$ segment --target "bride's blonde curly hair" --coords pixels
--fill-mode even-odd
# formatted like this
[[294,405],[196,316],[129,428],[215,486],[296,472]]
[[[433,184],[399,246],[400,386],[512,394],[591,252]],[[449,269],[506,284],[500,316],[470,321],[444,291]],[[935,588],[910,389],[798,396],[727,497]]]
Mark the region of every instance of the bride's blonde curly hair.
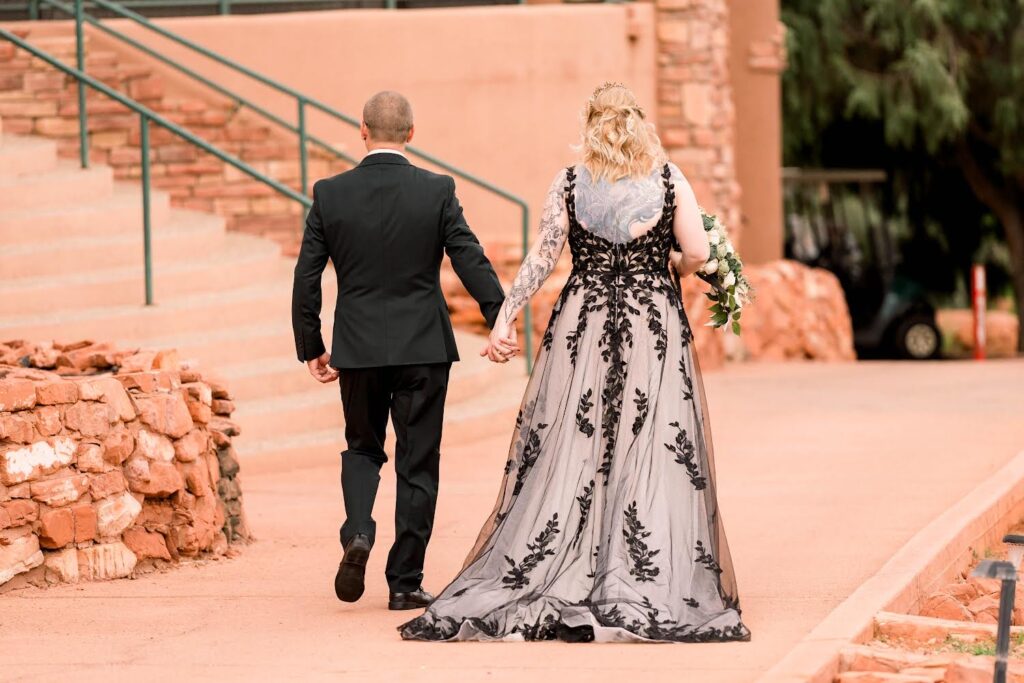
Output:
[[646,116],[630,89],[621,83],[605,83],[595,90],[585,106],[582,117],[582,140],[578,148],[582,155],[582,161],[595,180],[605,179],[611,182],[628,177],[644,177],[665,162],[666,156],[653,124],[646,120]]

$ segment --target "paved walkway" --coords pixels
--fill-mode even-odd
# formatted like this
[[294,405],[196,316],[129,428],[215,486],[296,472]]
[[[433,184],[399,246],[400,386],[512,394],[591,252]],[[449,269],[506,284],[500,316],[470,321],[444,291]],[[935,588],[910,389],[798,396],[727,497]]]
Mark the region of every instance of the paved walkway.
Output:
[[[335,533],[341,509],[335,463],[312,469],[250,474],[243,483],[249,515],[260,540],[239,557],[123,581],[14,592],[0,597],[0,680],[337,681],[640,681],[749,682],[783,656],[792,645],[868,577],[913,534],[1024,447],[1024,360],[984,363],[790,365],[748,365],[712,374],[706,378],[715,436],[721,503],[737,567],[745,620],[754,633],[752,643],[683,645],[447,644],[402,643],[394,629],[409,613],[389,613],[382,574],[393,497],[382,495],[379,505],[380,547],[371,559],[367,594],[355,605],[340,604],[332,594],[332,580],[339,556]],[[445,450],[437,532],[428,557],[427,586],[436,591],[457,568],[493,501],[507,448],[513,415],[485,442]],[[381,491],[394,491],[390,470]]]

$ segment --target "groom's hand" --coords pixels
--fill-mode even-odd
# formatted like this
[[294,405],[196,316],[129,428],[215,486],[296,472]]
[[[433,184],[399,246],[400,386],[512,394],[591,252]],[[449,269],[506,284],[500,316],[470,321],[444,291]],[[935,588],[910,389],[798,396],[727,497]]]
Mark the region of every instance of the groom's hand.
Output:
[[330,359],[330,354],[326,352],[314,360],[307,361],[307,365],[312,376],[318,381],[322,383],[329,383],[335,381],[339,376],[339,372],[329,365]]
[[512,324],[498,322],[491,333],[487,344],[479,355],[486,357],[493,362],[500,363],[506,363],[511,358],[518,354],[519,350],[517,342],[517,331],[513,320]]

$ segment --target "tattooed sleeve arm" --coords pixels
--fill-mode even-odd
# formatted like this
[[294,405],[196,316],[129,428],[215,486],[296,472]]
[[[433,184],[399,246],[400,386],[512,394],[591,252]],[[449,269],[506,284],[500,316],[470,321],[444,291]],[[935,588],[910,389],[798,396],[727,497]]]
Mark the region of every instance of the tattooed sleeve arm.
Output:
[[685,177],[675,164],[670,164],[675,192],[676,204],[673,225],[673,232],[682,252],[681,275],[689,275],[699,270],[706,262],[710,255],[710,247],[703,226],[703,222],[694,192]]
[[557,175],[548,192],[543,209],[537,239],[520,268],[499,314],[499,320],[510,323],[544,282],[552,271],[564,247],[569,228],[568,215],[565,203],[565,191],[566,175],[564,170]]

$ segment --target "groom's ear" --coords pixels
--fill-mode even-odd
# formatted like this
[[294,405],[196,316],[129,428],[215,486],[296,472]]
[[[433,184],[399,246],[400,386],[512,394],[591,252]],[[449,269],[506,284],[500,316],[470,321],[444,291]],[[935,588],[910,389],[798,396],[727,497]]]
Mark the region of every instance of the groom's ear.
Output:
[[405,141],[406,145],[412,141],[415,131],[415,126],[413,125],[414,126],[410,126],[409,132]]
[[361,138],[365,141],[369,139],[370,133],[369,129],[365,121],[361,121],[360,126],[360,130]]

